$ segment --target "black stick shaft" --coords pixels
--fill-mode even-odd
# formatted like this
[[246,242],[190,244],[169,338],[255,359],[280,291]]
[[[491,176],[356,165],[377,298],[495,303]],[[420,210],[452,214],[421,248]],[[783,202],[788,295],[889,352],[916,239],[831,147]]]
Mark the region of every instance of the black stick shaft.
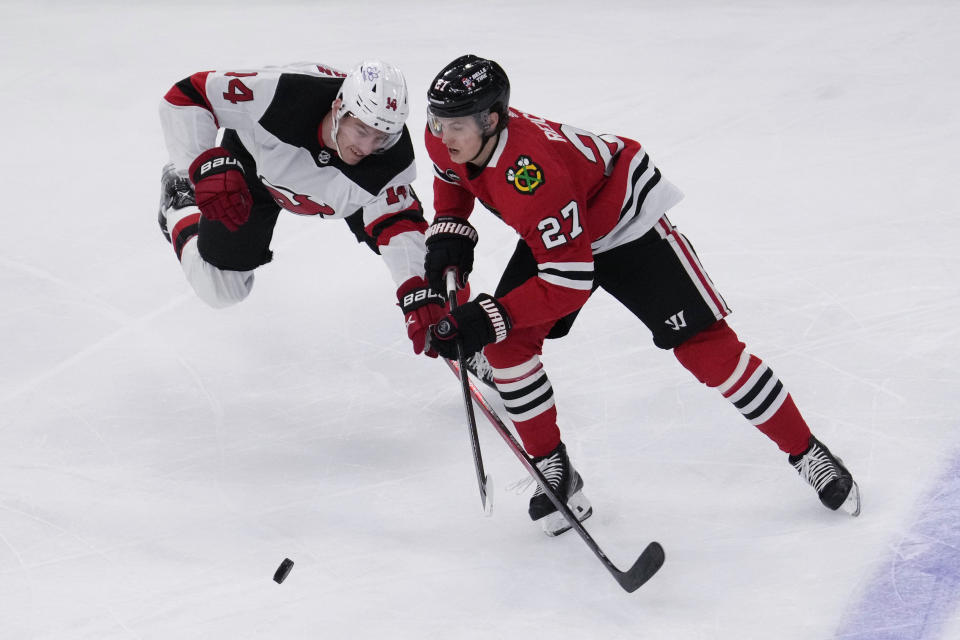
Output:
[[[532,462],[513,435],[477,388],[467,379],[467,384],[471,395],[497,432],[526,469],[538,482],[548,497],[620,585],[628,592],[633,592],[653,576],[663,564],[665,557],[662,546],[656,541],[649,543],[632,567],[626,572],[617,568],[607,556],[565,503],[550,486],[538,468]],[[459,372],[453,362],[447,362],[452,371],[463,379],[465,372],[461,361]]]
[[[484,469],[478,434],[476,421],[469,385],[468,372],[465,366],[465,359],[461,342],[457,340],[457,361],[470,439],[482,506],[485,514],[490,514],[492,505],[491,497],[487,492],[489,481]],[[458,306],[456,275],[452,269],[446,272],[446,283],[449,306],[451,311],[455,310]]]

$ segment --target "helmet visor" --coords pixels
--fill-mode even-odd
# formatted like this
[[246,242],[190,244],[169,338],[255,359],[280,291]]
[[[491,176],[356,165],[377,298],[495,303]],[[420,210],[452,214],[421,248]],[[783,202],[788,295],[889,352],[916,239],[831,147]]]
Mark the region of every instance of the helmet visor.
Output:
[[376,124],[372,125],[352,112],[346,111],[343,115],[339,128],[344,129],[343,122],[348,123],[346,127],[347,134],[353,143],[365,148],[371,148],[370,152],[375,154],[384,152],[396,144],[400,139],[402,132],[388,133],[381,130]]
[[484,110],[478,113],[468,115],[452,117],[437,115],[428,105],[427,112],[427,120],[428,128],[435,137],[441,137],[444,130],[457,131],[472,131],[482,136],[489,119],[489,110]]
[[436,115],[429,106],[427,109],[427,122],[430,132],[436,137],[441,137],[443,129],[440,117]]

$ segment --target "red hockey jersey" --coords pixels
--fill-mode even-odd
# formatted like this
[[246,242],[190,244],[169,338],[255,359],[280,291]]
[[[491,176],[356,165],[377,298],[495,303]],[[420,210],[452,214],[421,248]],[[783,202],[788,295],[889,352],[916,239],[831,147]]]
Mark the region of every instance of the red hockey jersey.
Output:
[[593,255],[639,238],[671,207],[682,199],[682,192],[663,177],[637,141],[610,135],[599,136],[568,125],[554,122],[510,108],[509,126],[502,132],[493,154],[483,167],[453,163],[441,140],[426,129],[426,147],[434,165],[434,207],[437,216],[446,215],[468,218],[473,208],[475,198],[518,232],[531,249],[538,263],[538,274],[500,299],[515,327],[531,326],[555,320],[582,306],[589,297],[593,282]]

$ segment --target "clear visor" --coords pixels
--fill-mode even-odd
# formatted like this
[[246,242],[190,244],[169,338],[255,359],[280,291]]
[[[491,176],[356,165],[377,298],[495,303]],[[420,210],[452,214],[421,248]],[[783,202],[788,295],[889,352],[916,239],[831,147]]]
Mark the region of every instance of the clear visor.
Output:
[[441,117],[433,113],[429,106],[427,109],[427,120],[428,126],[432,134],[437,137],[442,136],[444,130],[449,130],[453,132],[466,131],[471,131],[483,136],[489,124],[489,118],[490,110],[486,109],[480,112],[468,115],[456,117]]
[[347,110],[343,115],[353,118],[355,121],[353,136],[360,141],[370,141],[374,148],[373,153],[382,153],[397,143],[401,136],[403,130],[393,133],[388,133],[381,130],[368,124],[351,112]]
[[436,115],[428,105],[427,112],[427,124],[432,134],[436,137],[440,137],[443,131],[441,119]]
[[385,152],[397,143],[401,136],[400,132],[392,134],[381,134],[385,137],[374,152],[379,154]]

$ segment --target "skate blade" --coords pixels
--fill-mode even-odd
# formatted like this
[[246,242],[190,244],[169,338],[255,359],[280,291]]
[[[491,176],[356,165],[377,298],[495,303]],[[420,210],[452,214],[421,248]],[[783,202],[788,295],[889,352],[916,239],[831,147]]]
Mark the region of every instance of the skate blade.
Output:
[[860,516],[861,506],[861,502],[859,489],[857,484],[854,480],[850,491],[844,503],[840,507],[840,509],[854,517]]
[[[553,537],[557,536],[569,530],[571,525],[560,511],[556,511],[542,518],[542,525],[544,533],[548,536]],[[592,515],[592,506],[588,500],[580,490],[568,499],[567,504],[570,509],[578,521],[582,522]]]

